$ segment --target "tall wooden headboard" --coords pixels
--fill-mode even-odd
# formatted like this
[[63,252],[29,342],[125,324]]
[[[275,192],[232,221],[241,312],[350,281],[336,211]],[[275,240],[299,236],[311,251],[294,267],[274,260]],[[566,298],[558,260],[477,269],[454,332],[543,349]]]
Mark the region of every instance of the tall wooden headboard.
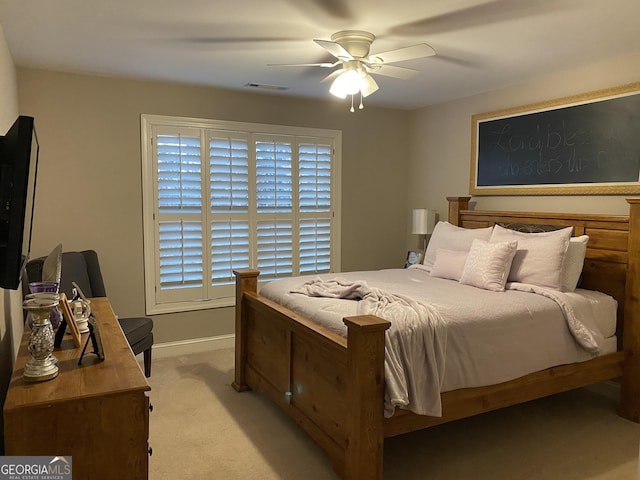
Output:
[[630,205],[630,215],[616,215],[528,212],[469,210],[470,197],[447,197],[449,204],[449,223],[466,228],[480,228],[490,226],[500,222],[545,225],[570,226],[574,228],[574,236],[585,235],[589,236],[581,286],[583,288],[601,291],[614,297],[618,302],[618,340],[622,342],[625,315],[637,314],[640,303],[638,296],[640,287],[638,258],[640,254],[640,198],[627,199]]

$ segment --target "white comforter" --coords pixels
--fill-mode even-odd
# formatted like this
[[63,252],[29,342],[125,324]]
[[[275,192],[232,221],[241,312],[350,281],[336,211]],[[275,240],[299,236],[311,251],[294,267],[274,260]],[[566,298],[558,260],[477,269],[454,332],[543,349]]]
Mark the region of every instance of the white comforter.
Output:
[[440,392],[461,388],[495,384],[556,365],[578,362],[615,349],[615,300],[605,294],[583,290],[565,293],[524,284],[509,284],[506,292],[492,292],[446,280],[431,277],[420,265],[413,268],[367,272],[355,272],[279,280],[266,285],[260,291],[261,295],[276,301],[342,335],[347,335],[342,318],[349,315],[373,314],[393,322],[386,336],[385,382],[386,386],[385,415],[391,417],[396,407],[408,409],[418,414],[441,416]]

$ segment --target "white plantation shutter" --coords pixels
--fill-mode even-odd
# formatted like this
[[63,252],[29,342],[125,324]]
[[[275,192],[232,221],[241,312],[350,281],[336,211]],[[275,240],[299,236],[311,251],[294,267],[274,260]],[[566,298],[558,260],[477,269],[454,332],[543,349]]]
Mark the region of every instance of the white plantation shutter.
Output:
[[330,144],[299,143],[299,185],[300,207],[300,212],[323,212],[328,213],[331,208],[331,170],[332,148]]
[[212,285],[222,285],[229,284],[235,281],[233,270],[241,268],[249,268],[251,264],[250,259],[250,245],[249,238],[250,230],[248,221],[242,220],[216,221],[212,222],[211,233]]
[[[231,285],[234,281],[233,269],[242,268],[249,268],[251,264],[250,252],[249,203],[249,134],[241,132],[212,132],[209,143],[210,186],[211,230],[211,286]],[[230,295],[231,291],[227,288],[223,295]]]
[[203,269],[203,233],[202,213],[203,209],[201,137],[199,130],[191,129],[180,129],[168,134],[161,129],[155,136],[157,163],[157,215],[158,261],[159,281],[157,287],[157,295],[161,302],[185,298],[192,300],[202,297],[204,284]]
[[145,265],[147,313],[160,313],[231,305],[234,299],[235,269],[258,268],[261,280],[297,275],[337,271],[339,264],[340,133],[335,131],[143,115],[143,188],[145,231]]
[[322,273],[331,271],[331,225],[329,219],[301,219],[299,227],[299,274]]
[[291,276],[293,272],[293,235],[292,224],[290,220],[260,220],[257,224],[257,268],[265,279],[272,279],[278,277],[284,277]]
[[293,225],[292,221],[293,203],[293,146],[291,137],[286,137],[263,136],[256,136],[255,144],[256,210],[257,225],[256,236],[256,265],[264,279],[291,276],[293,272]]
[[178,133],[173,135],[159,134],[157,136],[158,203],[160,212],[167,213],[187,212],[200,213],[202,209],[202,194],[201,185],[202,179],[201,156],[201,145],[199,133],[194,131],[194,135],[182,135]]
[[248,212],[249,204],[249,156],[248,135],[236,132],[227,136],[212,136],[209,141],[209,152],[211,192],[211,208],[213,213],[229,213],[233,211]]
[[331,271],[331,225],[332,203],[332,146],[329,142],[325,143],[311,139],[300,139],[298,148],[299,154],[299,180],[298,184],[300,217],[298,229],[299,233],[299,274],[322,273]]
[[255,142],[256,168],[256,201],[258,213],[292,212],[293,206],[292,170],[293,158],[291,139],[266,138],[261,135]]
[[202,253],[203,249],[202,222],[174,221],[159,221],[160,284],[162,289],[170,289],[196,287],[203,287],[203,278]]

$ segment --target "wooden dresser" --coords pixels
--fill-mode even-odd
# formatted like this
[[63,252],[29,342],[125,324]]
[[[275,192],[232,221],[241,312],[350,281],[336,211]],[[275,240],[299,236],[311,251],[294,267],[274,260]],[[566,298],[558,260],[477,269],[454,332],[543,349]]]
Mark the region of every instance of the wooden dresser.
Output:
[[[98,361],[96,355],[86,353],[81,366],[77,365],[83,348],[76,348],[68,335],[60,348],[55,348],[54,355],[58,358],[59,375],[52,380],[36,383],[28,383],[23,380],[23,369],[30,356],[27,350],[29,331],[25,331],[16,361],[4,407],[5,455],[72,456],[73,479],[91,480],[98,479],[110,480],[119,479],[135,480],[148,478],[149,399],[147,393],[150,388],[122,332],[108,300],[104,298],[94,298],[90,303],[100,329],[105,355],[105,361]],[[88,334],[82,334],[83,346]],[[86,350],[92,351],[91,344]]]

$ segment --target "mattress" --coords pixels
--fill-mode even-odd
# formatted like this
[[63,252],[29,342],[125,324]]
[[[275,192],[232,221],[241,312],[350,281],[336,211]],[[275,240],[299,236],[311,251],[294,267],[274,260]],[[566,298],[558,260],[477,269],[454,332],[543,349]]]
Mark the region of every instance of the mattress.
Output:
[[[496,384],[555,366],[584,361],[616,350],[615,332],[617,303],[613,298],[602,293],[578,289],[570,293],[551,292],[544,289],[533,293],[525,284],[508,284],[505,292],[493,292],[466,285],[450,280],[431,277],[425,268],[416,268],[344,273],[276,280],[261,287],[260,294],[345,337],[346,327],[342,320],[345,316],[358,315],[360,301],[341,298],[310,297],[296,292],[308,281],[323,281],[338,278],[348,282],[362,282],[370,287],[394,295],[412,298],[436,310],[446,328],[440,377],[434,385],[407,388],[406,398],[398,400],[397,392],[386,397],[385,414],[390,417],[396,407],[406,408],[419,414],[441,415],[440,399],[431,394],[415,401],[415,390],[426,389],[440,393],[455,389]],[[578,320],[579,328],[593,339],[598,348],[585,349],[575,332],[576,326],[567,320],[567,311],[580,313],[584,320]],[[393,385],[397,379],[389,379],[389,367],[385,361],[386,380]],[[413,361],[408,358],[402,361],[410,365]]]

